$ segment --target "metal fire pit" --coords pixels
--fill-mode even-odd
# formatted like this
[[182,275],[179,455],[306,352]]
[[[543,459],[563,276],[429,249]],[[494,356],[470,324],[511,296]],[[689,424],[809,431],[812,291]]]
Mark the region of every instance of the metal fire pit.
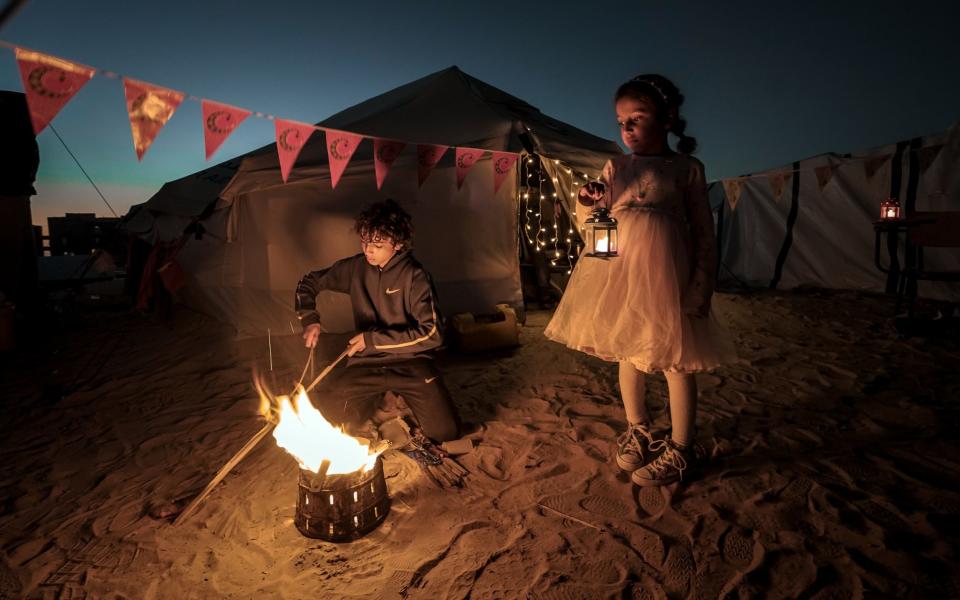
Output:
[[378,457],[374,467],[367,471],[321,477],[311,471],[301,469],[300,473],[295,525],[304,536],[335,542],[355,540],[375,529],[387,516],[390,506],[383,470],[382,460]]

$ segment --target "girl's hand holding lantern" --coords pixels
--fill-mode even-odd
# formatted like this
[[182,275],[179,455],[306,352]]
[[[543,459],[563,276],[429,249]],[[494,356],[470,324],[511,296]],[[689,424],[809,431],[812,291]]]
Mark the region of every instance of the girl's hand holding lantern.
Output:
[[582,206],[591,207],[603,201],[605,192],[605,187],[603,183],[596,181],[590,181],[580,188],[578,195],[578,201]]

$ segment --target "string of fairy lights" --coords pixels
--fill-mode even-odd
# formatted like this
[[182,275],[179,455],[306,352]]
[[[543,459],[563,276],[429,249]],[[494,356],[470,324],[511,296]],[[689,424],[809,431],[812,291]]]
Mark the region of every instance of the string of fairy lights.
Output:
[[[520,207],[522,223],[521,231],[530,247],[536,252],[544,252],[549,259],[551,267],[566,266],[566,274],[570,274],[581,249],[580,239],[575,237],[574,222],[569,213],[563,209],[560,193],[561,177],[555,176],[548,178],[543,167],[544,161],[551,161],[558,175],[570,175],[569,195],[575,198],[579,185],[591,179],[587,174],[576,171],[570,166],[557,159],[548,159],[535,154],[525,154],[520,161],[520,181],[518,202]],[[547,201],[551,201],[553,206],[553,221],[549,232],[544,222],[543,205]],[[567,223],[561,222],[565,214]],[[562,239],[564,248],[560,248]],[[548,190],[543,189],[546,183]]]

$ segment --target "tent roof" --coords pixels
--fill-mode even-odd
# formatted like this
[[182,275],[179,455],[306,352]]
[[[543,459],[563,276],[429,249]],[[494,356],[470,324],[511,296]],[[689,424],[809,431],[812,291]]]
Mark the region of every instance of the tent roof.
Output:
[[[529,151],[566,162],[574,168],[590,173],[599,171],[606,159],[623,153],[616,143],[593,135],[546,115],[528,103],[465,73],[455,65],[391,90],[346,109],[317,124],[321,127],[346,130],[374,137],[391,138],[414,143],[429,143],[516,152]],[[225,192],[229,181],[239,172],[280,170],[275,143],[271,143],[248,153],[166,184],[147,202],[131,209],[130,218],[146,210],[154,214],[198,216]],[[327,165],[326,148],[319,135],[313,135],[303,148],[293,171],[313,165]],[[271,185],[265,185],[262,177],[253,178],[238,189],[231,186],[230,194],[268,187],[281,183],[278,174]],[[372,144],[367,140],[356,153],[355,160],[372,156]]]

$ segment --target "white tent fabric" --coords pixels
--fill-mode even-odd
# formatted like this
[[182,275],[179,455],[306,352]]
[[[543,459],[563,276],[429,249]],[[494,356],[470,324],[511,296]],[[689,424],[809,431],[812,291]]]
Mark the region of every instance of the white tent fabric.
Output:
[[[880,202],[893,195],[904,205],[919,211],[960,211],[960,125],[955,125],[946,132],[846,155],[824,154],[744,177],[741,194],[733,209],[721,181],[710,185],[710,199],[719,222],[720,276],[721,284],[790,289],[802,286],[883,292],[888,278],[874,266],[875,236],[872,223],[879,219]],[[960,271],[960,253],[952,249],[937,249],[924,253],[928,268]],[[920,282],[920,295],[945,299],[960,299],[958,286]],[[798,168],[792,179],[788,180],[779,199],[775,199],[769,176]],[[829,165],[835,167],[832,177],[821,190],[814,169]],[[872,176],[868,176],[866,166],[871,158],[889,156]],[[924,171],[921,156],[933,156],[932,149],[943,145],[933,162]],[[788,219],[794,204],[797,215],[791,227]],[[882,261],[888,263],[885,240],[881,250]]]
[[[489,155],[473,166],[460,190],[456,188],[453,147],[459,146],[516,152],[530,152],[556,159],[586,173],[597,173],[607,159],[621,152],[617,145],[546,116],[525,102],[451,67],[356,105],[317,125],[408,142],[387,176],[382,191],[376,189],[372,139],[363,140],[334,191],[331,187],[323,134],[315,133],[304,147],[286,184],[282,182],[274,143],[233,160],[167,184],[149,201],[133,208],[123,227],[151,242],[177,238],[187,225],[198,219],[206,234],[199,241],[191,237],[177,258],[190,278],[179,299],[235,326],[242,337],[300,330],[292,308],[294,288],[302,275],[360,251],[352,226],[356,214],[372,201],[393,197],[412,214],[415,226],[414,253],[432,275],[444,314],[494,312],[497,302],[522,307],[518,258],[517,177],[510,176],[495,195]],[[326,329],[342,333],[354,327],[345,296],[325,293],[317,302]],[[416,142],[450,145],[449,150],[420,189],[417,184]]]

